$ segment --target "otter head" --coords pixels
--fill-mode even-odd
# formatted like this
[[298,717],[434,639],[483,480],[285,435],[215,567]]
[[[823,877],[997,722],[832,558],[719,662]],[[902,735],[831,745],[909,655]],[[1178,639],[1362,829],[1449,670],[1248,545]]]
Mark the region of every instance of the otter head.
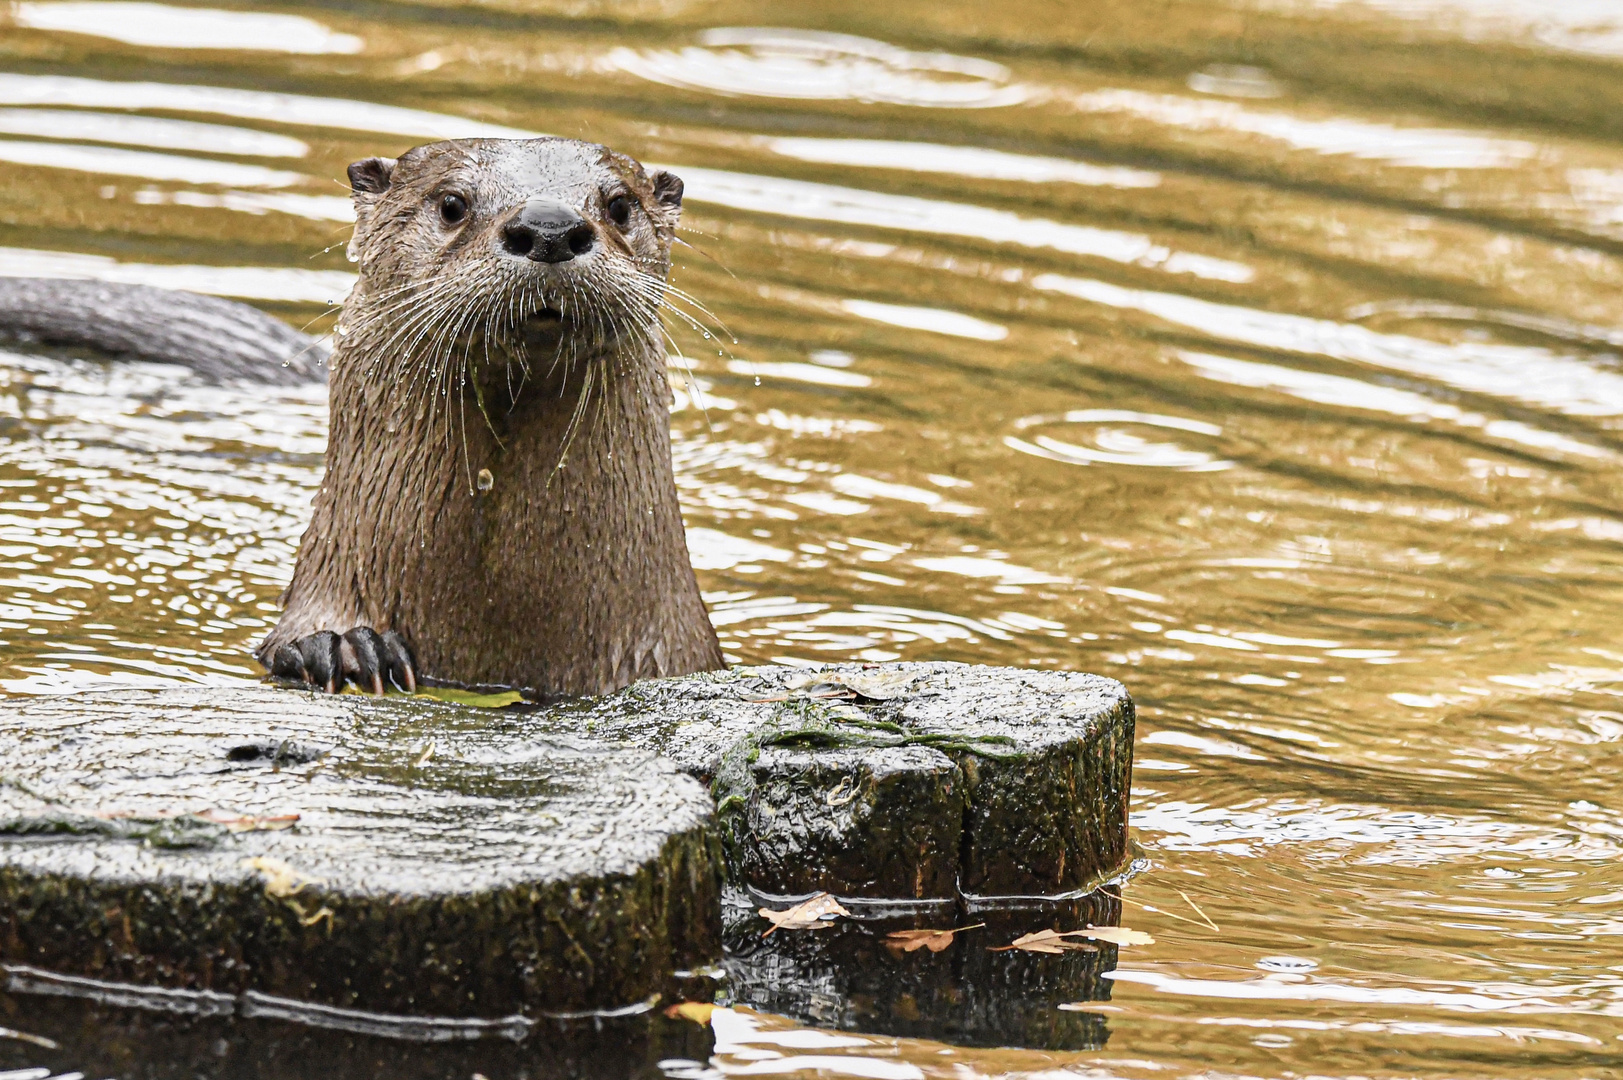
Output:
[[539,345],[562,354],[601,350],[625,335],[649,336],[657,332],[656,313],[670,268],[670,248],[681,212],[683,182],[669,171],[644,169],[637,161],[602,146],[561,138],[460,140],[418,146],[397,159],[369,158],[348,167],[358,223],[348,253],[359,264],[362,297],[382,313],[400,348],[442,349],[480,337],[484,347],[521,355]]

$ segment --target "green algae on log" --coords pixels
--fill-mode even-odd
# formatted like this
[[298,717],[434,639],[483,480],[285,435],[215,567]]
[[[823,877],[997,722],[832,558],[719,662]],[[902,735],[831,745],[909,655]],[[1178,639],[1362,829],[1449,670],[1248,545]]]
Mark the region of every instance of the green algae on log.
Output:
[[673,972],[719,959],[721,863],[709,796],[699,784],[645,750],[491,722],[498,714],[423,700],[328,697],[268,688],[110,692],[9,704],[0,733],[0,955],[15,982],[28,967],[126,985],[209,992],[197,1000],[262,993],[286,1000],[406,1016],[507,1016],[500,1034],[522,1034],[526,1016],[625,1007],[669,990]]
[[1095,675],[939,663],[757,667],[640,683],[605,699],[565,711],[584,732],[636,742],[713,785],[731,883],[782,896],[828,891],[842,896],[915,899],[966,896],[1048,896],[1088,889],[1125,864],[1135,712],[1122,684]]

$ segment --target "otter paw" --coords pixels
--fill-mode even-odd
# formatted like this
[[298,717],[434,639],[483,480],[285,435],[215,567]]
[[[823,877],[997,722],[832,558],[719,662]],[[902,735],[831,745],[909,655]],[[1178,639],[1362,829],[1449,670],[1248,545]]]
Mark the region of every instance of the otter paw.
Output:
[[410,693],[416,690],[414,660],[401,634],[391,630],[381,633],[362,625],[340,635],[331,631],[318,632],[279,647],[272,658],[271,675],[278,680],[303,684],[333,694],[351,682],[364,691],[379,695],[384,693],[386,677],[397,689]]

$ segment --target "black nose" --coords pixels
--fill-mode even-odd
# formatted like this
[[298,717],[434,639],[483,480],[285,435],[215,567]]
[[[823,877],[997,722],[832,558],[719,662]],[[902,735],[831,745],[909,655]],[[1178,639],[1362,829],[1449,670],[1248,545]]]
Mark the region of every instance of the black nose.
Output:
[[558,201],[535,199],[527,203],[502,230],[503,247],[512,255],[549,263],[565,262],[591,251],[596,239],[595,230],[581,215]]

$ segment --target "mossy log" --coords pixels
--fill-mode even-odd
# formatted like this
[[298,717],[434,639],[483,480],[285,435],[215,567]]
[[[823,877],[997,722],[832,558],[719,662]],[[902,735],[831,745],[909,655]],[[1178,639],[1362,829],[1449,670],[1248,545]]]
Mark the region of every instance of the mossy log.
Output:
[[1135,713],[1124,686],[1102,676],[941,663],[901,663],[810,668],[756,667],[644,683],[568,712],[583,733],[632,741],[676,762],[680,768],[712,784],[732,882],[766,894],[797,895],[820,891],[855,897],[920,899],[986,896],[1049,896],[1086,890],[1125,864]]

